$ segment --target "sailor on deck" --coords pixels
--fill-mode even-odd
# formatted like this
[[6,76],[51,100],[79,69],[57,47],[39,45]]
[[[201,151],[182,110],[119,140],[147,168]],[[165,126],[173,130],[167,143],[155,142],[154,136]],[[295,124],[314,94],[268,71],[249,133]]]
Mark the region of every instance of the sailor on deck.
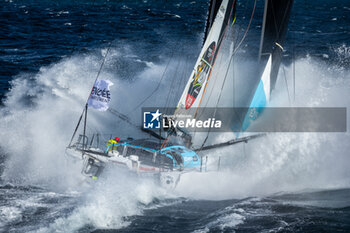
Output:
[[111,139],[108,141],[106,147],[107,145],[106,152],[107,152],[116,150],[118,145],[117,144],[120,140],[120,138],[118,137],[113,138],[115,139]]

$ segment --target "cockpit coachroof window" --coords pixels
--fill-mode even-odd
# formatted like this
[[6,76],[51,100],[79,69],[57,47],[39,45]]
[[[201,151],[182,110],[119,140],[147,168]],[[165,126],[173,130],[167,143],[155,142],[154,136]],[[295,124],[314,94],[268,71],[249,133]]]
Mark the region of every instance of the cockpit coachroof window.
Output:
[[175,160],[178,165],[179,165],[183,164],[183,160],[181,155],[177,152],[173,150],[172,150],[168,149],[170,150],[165,150],[162,152],[170,155],[175,159]]
[[180,147],[175,147],[171,149],[174,150],[182,154],[182,153],[186,152],[184,148]]
[[[153,140],[149,139],[139,139],[137,140],[131,141],[127,143],[127,144],[143,147],[155,150],[159,150],[159,149],[161,146],[160,142],[158,141]],[[168,145],[169,146],[170,146],[169,142]]]
[[149,140],[145,140],[139,139],[141,140],[137,140],[129,142],[128,144],[137,146],[144,147],[152,149],[157,150],[160,148],[161,144],[158,142],[153,141]]

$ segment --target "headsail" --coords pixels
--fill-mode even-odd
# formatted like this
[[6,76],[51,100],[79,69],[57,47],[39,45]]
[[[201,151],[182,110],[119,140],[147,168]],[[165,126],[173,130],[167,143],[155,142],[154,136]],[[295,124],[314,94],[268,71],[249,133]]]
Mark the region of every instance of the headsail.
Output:
[[[174,116],[185,115],[195,118],[199,116],[198,112],[200,107],[210,106],[210,103],[215,99],[214,107],[216,108],[221,97],[221,92],[216,97],[205,91],[210,79],[210,90],[222,90],[225,85],[226,77],[228,71],[233,69],[230,64],[225,64],[226,58],[221,62],[226,67],[219,67],[215,66],[216,71],[213,72],[214,67],[228,27],[231,19],[234,23],[236,0],[212,0],[210,4],[208,18],[206,26],[205,43],[195,65],[194,69],[186,85],[176,109]],[[262,108],[266,106],[270,98],[271,91],[275,85],[283,51],[283,45],[287,30],[288,23],[293,0],[265,0],[265,6],[261,38],[256,76],[256,81],[251,85],[249,93],[241,93],[245,96],[241,102],[242,96],[233,107],[246,107],[252,109],[258,107]],[[248,128],[252,119],[249,118],[251,112],[246,110],[245,112],[241,112],[237,115],[233,114],[226,117],[237,118],[231,122],[237,121],[240,125],[240,130],[244,130]],[[201,146],[203,147],[208,137],[208,135]],[[226,70],[226,74],[222,74],[222,70]],[[232,129],[237,130],[236,124]],[[233,79],[238,79],[241,77],[233,77]],[[236,137],[242,137],[238,133]],[[255,6],[252,12],[253,17]],[[232,56],[236,56],[233,51]],[[246,102],[242,106],[241,103]]]
[[265,6],[259,53],[259,67],[260,79],[248,110],[245,116],[242,126],[242,131],[245,131],[249,127],[250,123],[256,119],[266,106],[270,98],[271,92],[274,89],[281,61],[284,42],[291,10],[293,4],[293,0],[265,0]]

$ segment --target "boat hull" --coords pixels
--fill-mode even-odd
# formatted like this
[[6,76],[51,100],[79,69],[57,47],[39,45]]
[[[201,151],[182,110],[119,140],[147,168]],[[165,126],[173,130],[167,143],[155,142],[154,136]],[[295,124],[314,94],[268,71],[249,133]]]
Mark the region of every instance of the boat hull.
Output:
[[98,178],[105,168],[107,166],[113,169],[123,170],[129,172],[133,173],[141,177],[154,178],[163,187],[171,189],[175,189],[179,182],[182,174],[190,172],[200,172],[200,170],[196,168],[192,168],[184,169],[183,168],[177,169],[169,169],[162,167],[152,166],[144,164],[138,160],[137,156],[131,156],[127,157],[120,155],[117,151],[109,152],[105,155],[98,154],[94,152],[102,153],[97,149],[90,149],[91,152],[84,152],[83,154],[81,150],[73,149],[72,147],[71,149],[67,149],[66,154],[68,156],[73,160],[82,162],[82,169],[81,173],[86,177],[94,179],[98,179]]

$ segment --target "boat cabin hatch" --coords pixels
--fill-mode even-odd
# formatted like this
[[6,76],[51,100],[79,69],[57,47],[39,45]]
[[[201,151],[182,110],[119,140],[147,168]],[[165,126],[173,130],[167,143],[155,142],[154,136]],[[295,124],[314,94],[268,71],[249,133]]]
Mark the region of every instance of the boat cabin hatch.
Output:
[[163,168],[171,170],[175,169],[178,170],[182,170],[186,168],[199,168],[201,164],[199,156],[193,151],[185,147],[186,146],[168,144],[164,149],[159,150],[160,146],[159,142],[154,141],[149,139],[139,139],[141,140],[136,140],[124,142],[118,145],[116,149],[121,156],[125,157],[129,157],[133,156],[133,158],[141,162],[141,164],[151,166]]

